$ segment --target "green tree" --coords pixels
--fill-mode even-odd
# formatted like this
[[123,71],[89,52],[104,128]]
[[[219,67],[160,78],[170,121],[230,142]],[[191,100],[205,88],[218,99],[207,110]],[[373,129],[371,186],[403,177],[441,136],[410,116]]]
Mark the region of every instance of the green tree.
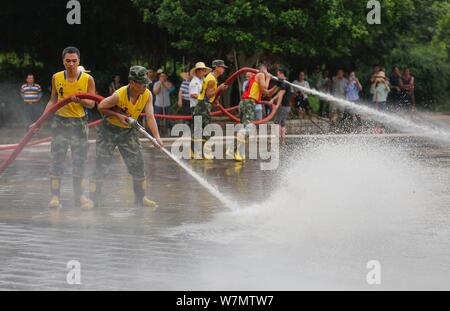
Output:
[[440,4],[442,13],[443,13],[439,19],[436,24],[436,30],[434,34],[433,40],[433,44],[442,48],[446,49],[450,59],[450,2],[444,4]]
[[273,59],[294,61],[300,58],[320,61],[354,57],[355,52],[374,52],[371,48],[382,51],[395,45],[401,35],[401,31],[393,32],[388,30],[394,29],[407,21],[408,13],[414,9],[413,0],[396,1],[388,0],[383,1],[383,24],[378,26],[370,26],[366,20],[367,10],[365,1],[326,0],[302,1],[274,0],[270,1],[259,0],[255,1],[239,0],[222,1],[218,0],[187,0],[183,1],[175,0],[134,0],[135,5],[142,10],[145,22],[155,24],[164,29],[173,36],[172,46],[186,52],[189,56],[204,57],[213,57],[231,55],[236,50],[243,64],[250,65],[258,58],[265,57]]
[[170,35],[171,45],[193,60],[220,57],[227,57],[229,61],[234,61],[234,53],[238,54],[239,66],[252,66],[259,59],[267,59],[273,62],[281,62],[295,71],[302,69],[313,69],[318,65],[325,65],[333,71],[339,67],[350,69],[360,66],[368,75],[372,64],[378,63],[386,67],[397,65],[411,68],[423,83],[417,87],[418,98],[436,104],[444,100],[448,82],[446,75],[437,74],[437,70],[447,67],[448,59],[441,51],[449,46],[449,1],[427,0],[418,1],[410,0],[381,0],[382,8],[381,25],[369,25],[366,18],[368,11],[365,1],[337,0],[306,0],[300,1],[278,0],[264,1],[230,0],[226,1],[212,0],[133,0],[134,4],[143,12],[145,22],[163,29]]

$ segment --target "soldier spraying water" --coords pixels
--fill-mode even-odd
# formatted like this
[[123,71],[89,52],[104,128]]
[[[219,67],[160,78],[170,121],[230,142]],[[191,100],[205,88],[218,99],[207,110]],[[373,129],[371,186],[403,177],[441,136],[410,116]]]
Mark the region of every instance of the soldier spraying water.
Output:
[[137,119],[144,110],[147,117],[147,124],[160,147],[163,146],[158,130],[158,127],[154,115],[152,101],[152,95],[147,86],[149,82],[146,68],[139,66],[134,66],[130,68],[129,77],[129,84],[119,89],[112,95],[101,102],[97,107],[102,114],[106,115],[102,124],[99,128],[98,133],[96,152],[96,166],[90,187],[91,198],[96,206],[100,206],[101,193],[102,187],[112,162],[113,152],[117,147],[128,169],[128,171],[133,178],[133,188],[135,196],[135,205],[140,206],[155,207],[156,203],[148,198],[145,193],[146,189],[146,179],[145,168],[137,129],[129,124],[129,117]]

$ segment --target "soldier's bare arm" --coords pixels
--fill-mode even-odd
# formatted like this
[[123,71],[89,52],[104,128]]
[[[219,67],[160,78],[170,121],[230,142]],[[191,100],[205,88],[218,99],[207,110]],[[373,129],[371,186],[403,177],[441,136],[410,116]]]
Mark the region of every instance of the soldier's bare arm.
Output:
[[[81,99],[76,96],[72,96],[71,99],[74,102],[80,103],[80,104],[89,109],[91,109],[95,107],[95,100]],[[96,94],[96,90],[95,83],[94,79],[90,76],[88,82],[88,88],[87,93],[90,94],[94,95]]]
[[211,98],[215,96],[216,94],[216,89],[214,87],[214,81],[209,81],[207,87],[206,93],[207,97]]
[[128,122],[128,116],[126,116],[120,113],[113,110],[113,108],[117,106],[119,103],[119,97],[116,92],[114,94],[106,98],[101,102],[99,103],[98,108],[99,112],[103,115],[112,116],[116,117],[122,124],[126,125],[130,124]]

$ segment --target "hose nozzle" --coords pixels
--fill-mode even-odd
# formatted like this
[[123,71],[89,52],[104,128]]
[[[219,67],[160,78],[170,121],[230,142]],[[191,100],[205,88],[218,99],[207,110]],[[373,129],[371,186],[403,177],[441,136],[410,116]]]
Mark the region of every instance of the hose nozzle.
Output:
[[134,119],[130,117],[127,119],[130,126],[134,127],[138,126],[138,124],[137,120]]
[[131,117],[128,117],[128,122],[130,126],[135,128],[140,129],[145,131],[145,129],[138,121]]

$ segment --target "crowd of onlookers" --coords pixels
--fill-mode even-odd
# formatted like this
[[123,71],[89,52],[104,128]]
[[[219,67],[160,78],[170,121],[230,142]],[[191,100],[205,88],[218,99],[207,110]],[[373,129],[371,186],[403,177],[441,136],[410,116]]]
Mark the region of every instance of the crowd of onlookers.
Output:
[[[401,70],[397,67],[393,68],[391,74],[387,74],[385,69],[375,64],[370,77],[363,81],[359,79],[356,71],[346,72],[340,68],[333,76],[327,69],[322,71],[317,69],[308,78],[305,71],[299,72],[298,78],[292,83],[306,88],[310,88],[359,104],[367,103],[378,110],[415,111],[415,98],[414,94],[415,80],[408,68]],[[192,78],[189,72],[180,73],[181,82],[177,87],[169,79],[168,75],[162,69],[156,70],[148,69],[148,77],[150,81],[148,87],[154,96],[154,113],[163,115],[172,114],[190,115],[189,90],[189,83]],[[327,118],[332,126],[345,122],[357,126],[362,124],[361,116],[351,109],[344,109],[335,102],[322,100],[317,97],[293,88],[291,94],[290,101],[294,117],[297,116],[301,119],[314,117]],[[24,110],[28,126],[33,123],[43,111],[44,103],[40,103],[42,96],[42,88],[35,83],[33,74],[29,74],[26,78],[26,82],[21,88],[21,96],[26,106]],[[260,120],[271,113],[271,105],[256,105],[256,119]],[[109,95],[121,87],[122,83],[119,75],[114,75],[108,87]],[[177,111],[173,111],[173,100],[177,101]],[[248,78],[244,80],[240,94],[245,88]],[[166,125],[164,121],[159,120],[160,124]],[[269,101],[271,98],[262,98]],[[366,98],[368,93],[371,98]],[[363,92],[366,96],[362,96]]]
[[[314,88],[321,92],[328,93],[335,97],[347,100],[356,104],[365,104],[382,111],[403,111],[414,112],[416,108],[414,92],[415,80],[408,68],[405,68],[402,73],[398,67],[394,67],[390,75],[388,76],[385,69],[375,64],[371,76],[365,81],[361,81],[354,70],[347,73],[340,68],[333,77],[328,70],[324,70],[319,77],[312,77],[311,84],[305,79],[305,72],[299,72],[299,79],[293,83],[310,88]],[[318,100],[319,104],[315,106],[316,110],[314,111],[318,116],[328,118],[333,126],[342,121],[349,122],[354,121],[353,125],[361,125],[361,117],[357,112],[350,108],[343,108],[335,102],[330,101]],[[293,100],[300,113],[301,118],[311,115],[311,111],[317,98],[301,92],[297,92]],[[365,87],[368,97],[364,98],[362,95]],[[375,128],[379,131],[383,131],[383,128]]]
[[[342,69],[337,70],[335,75],[330,75],[329,70],[317,71],[312,74],[309,80],[304,71],[299,72],[298,79],[292,83],[303,87],[314,89],[323,93],[330,94],[337,98],[346,100],[354,103],[360,105],[364,104],[381,111],[399,111],[414,112],[416,108],[414,92],[415,80],[408,68],[405,68],[402,73],[398,67],[394,67],[390,75],[387,75],[386,70],[377,65],[375,65],[371,74],[366,80],[362,80],[357,76],[357,72],[353,70],[347,73]],[[323,118],[327,118],[333,127],[344,121],[347,125],[362,126],[362,121],[361,117],[354,109],[346,108],[333,101],[327,101],[296,89],[292,90],[291,106],[293,111],[297,111],[300,119],[310,118],[314,115]]]

